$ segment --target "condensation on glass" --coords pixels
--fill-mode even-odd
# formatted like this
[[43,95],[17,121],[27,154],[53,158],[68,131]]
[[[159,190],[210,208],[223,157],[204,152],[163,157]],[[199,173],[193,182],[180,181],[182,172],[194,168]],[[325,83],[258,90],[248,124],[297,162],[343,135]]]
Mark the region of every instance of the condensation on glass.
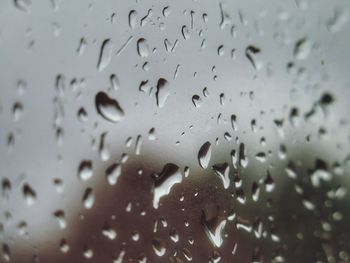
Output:
[[161,1],[149,0],[124,1],[8,0],[0,3],[0,262],[77,262],[149,262],[264,262],[339,263],[350,262],[350,179],[350,131],[349,126],[350,68],[350,3],[345,0],[334,1],[318,0]]

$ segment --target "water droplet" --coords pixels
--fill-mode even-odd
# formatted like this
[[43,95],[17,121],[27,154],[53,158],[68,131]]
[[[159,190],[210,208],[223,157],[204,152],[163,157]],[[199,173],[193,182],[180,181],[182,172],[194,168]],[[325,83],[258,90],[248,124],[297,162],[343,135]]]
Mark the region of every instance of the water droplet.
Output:
[[92,188],[87,188],[84,193],[82,201],[83,201],[83,204],[86,209],[91,209],[93,207],[95,200],[95,199]]
[[88,246],[85,246],[83,252],[84,257],[88,259],[92,258],[93,257],[94,253],[92,249],[87,247]]
[[215,164],[213,167],[213,169],[218,176],[221,180],[225,189],[227,189],[228,188],[230,184],[230,180],[229,176],[230,168],[228,164],[227,163],[223,163],[221,164]]
[[99,114],[105,119],[109,121],[117,123],[118,122],[122,120],[124,116],[125,115],[123,110],[120,106],[116,99],[109,98],[107,94],[103,92],[98,92],[95,98],[95,102],[96,108]]
[[10,262],[11,260],[11,255],[9,246],[5,243],[3,243],[2,248],[2,255],[3,259],[7,262]]
[[11,188],[12,190],[11,184],[9,180],[10,179],[4,178],[2,181],[1,187],[2,197],[3,199],[7,201],[9,198],[10,192],[11,194]]
[[248,163],[248,158],[246,153],[246,149],[244,143],[240,143],[239,148],[239,162],[240,166],[244,168],[247,167]]
[[157,89],[156,94],[157,104],[160,108],[164,107],[165,103],[167,99],[170,94],[169,86],[169,82],[165,79],[164,78],[160,78],[157,83]]
[[182,35],[185,40],[188,40],[190,38],[190,34],[189,30],[185,24],[182,28],[181,33],[182,31]]
[[219,215],[219,207],[214,205],[207,205],[202,211],[201,218],[201,222],[204,227],[205,232],[207,236],[211,242],[215,247],[220,247],[223,243],[223,230],[226,224],[226,220],[221,218]]
[[231,125],[233,130],[236,131],[238,130],[237,119],[236,115],[231,115]]
[[63,229],[65,229],[67,225],[64,211],[62,210],[56,210],[58,211],[54,212],[54,216],[57,220],[60,228]]
[[122,166],[120,164],[114,163],[108,167],[105,172],[106,176],[108,182],[111,186],[116,184],[118,179],[122,173]]
[[79,164],[78,173],[78,178],[83,181],[87,181],[89,179],[93,176],[93,170],[92,161],[90,160],[84,160]]
[[36,201],[37,197],[36,193],[31,187],[29,184],[25,183],[23,186],[22,191],[23,191],[23,195],[25,199],[27,205],[29,206],[33,205]]
[[110,152],[108,144],[106,142],[106,138],[107,132],[103,132],[105,133],[102,133],[100,138],[99,153],[100,157],[102,161],[106,161],[110,159]]
[[164,256],[166,252],[166,247],[165,243],[162,239],[158,238],[154,238],[152,241],[152,247],[156,255],[160,257]]
[[138,135],[136,140],[135,149],[135,153],[136,155],[140,155],[141,151],[142,141],[142,136],[140,135]]
[[16,8],[24,12],[28,13],[30,11],[31,1],[32,0],[15,0],[13,1]]
[[110,64],[112,56],[113,46],[112,41],[109,39],[105,39],[107,40],[104,40],[101,46],[97,66],[98,70],[101,71],[103,70]]
[[294,50],[294,54],[295,58],[301,60],[306,59],[309,55],[311,50],[311,46],[312,46],[310,41],[306,38],[301,38],[295,43]]
[[220,56],[223,56],[225,53],[224,46],[222,45],[220,45],[217,50],[217,54]]
[[202,168],[205,169],[208,167],[211,157],[211,143],[207,141],[207,142],[202,145],[199,151],[198,156],[199,163]]
[[85,109],[86,108],[80,107],[82,108],[79,108],[77,115],[77,116],[79,120],[79,121],[84,122],[86,122],[88,119],[88,115]]
[[338,32],[339,32],[348,21],[348,15],[342,10],[336,9],[334,13],[334,16],[327,21],[327,27],[329,31],[333,33]]
[[160,174],[153,174],[152,178],[153,178],[154,183],[153,188],[153,206],[156,210],[159,206],[159,202],[162,197],[169,194],[172,188],[175,184],[183,182],[182,181],[182,175],[178,166],[174,164],[170,163],[167,163],[163,168],[163,169]]
[[135,28],[135,27],[137,23],[137,11],[133,10],[131,10],[129,14],[129,24],[130,28],[133,28],[131,29]]
[[225,29],[224,28],[232,23],[231,20],[230,16],[224,9],[224,7],[222,3],[219,3],[221,19],[220,26],[221,29]]
[[258,61],[256,57],[256,55],[260,53],[261,52],[260,48],[259,48],[255,46],[249,45],[245,50],[245,54],[248,59],[251,63],[255,70],[260,70],[262,66],[261,62]]
[[17,121],[21,118],[23,111],[23,107],[22,103],[18,102],[17,102],[13,105],[12,109],[14,120]]
[[202,100],[200,96],[198,95],[193,95],[192,98],[192,103],[193,103],[196,108],[197,106],[197,108],[201,106],[202,102]]
[[65,239],[61,239],[59,247],[61,252],[65,254],[68,253],[70,248],[66,240]]
[[137,41],[137,51],[139,55],[139,56],[144,57],[148,57],[149,55],[149,47],[146,40],[147,39],[141,38]]
[[151,140],[156,140],[157,138],[155,128],[151,128],[148,133],[148,139]]
[[117,237],[117,232],[106,223],[105,223],[102,229],[102,235],[106,236],[108,239],[113,240]]
[[112,89],[116,91],[117,90],[120,88],[120,83],[118,78],[117,75],[113,74],[110,77],[110,81]]

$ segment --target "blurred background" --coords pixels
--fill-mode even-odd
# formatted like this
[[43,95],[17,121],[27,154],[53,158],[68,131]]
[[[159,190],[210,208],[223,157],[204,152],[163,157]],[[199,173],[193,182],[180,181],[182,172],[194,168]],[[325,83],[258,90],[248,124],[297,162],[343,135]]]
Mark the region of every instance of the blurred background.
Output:
[[75,262],[140,262],[278,262],[325,263],[350,262],[350,202],[349,195],[350,149],[349,109],[350,88],[350,51],[349,1],[304,0],[174,1],[138,0],[134,1],[2,0],[0,7],[0,262]]

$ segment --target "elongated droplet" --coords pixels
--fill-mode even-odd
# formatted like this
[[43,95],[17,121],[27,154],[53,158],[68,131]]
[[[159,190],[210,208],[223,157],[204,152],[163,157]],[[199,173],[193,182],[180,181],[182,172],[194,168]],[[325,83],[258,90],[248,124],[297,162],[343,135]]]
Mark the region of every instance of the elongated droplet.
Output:
[[167,163],[163,168],[162,172],[159,174],[153,174],[154,185],[153,192],[153,206],[156,210],[159,206],[159,202],[162,197],[169,194],[171,190],[172,187],[176,184],[181,182],[182,180],[182,175],[178,166],[174,164],[170,163]]
[[303,39],[299,39],[295,44],[294,49],[294,54],[295,58],[301,60],[305,59],[309,56],[311,49],[312,46],[310,41],[306,38],[301,38]]
[[91,188],[87,188],[84,193],[83,198],[83,203],[85,208],[87,209],[91,209],[93,207],[95,200],[94,196],[93,191]]
[[165,79],[164,78],[160,78],[158,81],[157,85],[157,89],[156,93],[157,103],[158,107],[164,107],[165,103],[167,99],[170,94],[169,86],[169,82]]
[[116,123],[120,121],[124,116],[125,115],[123,110],[115,99],[110,98],[107,94],[103,92],[98,92],[95,98],[95,102],[96,108],[99,114],[104,118],[109,121],[114,122]]
[[114,163],[108,167],[105,172],[107,181],[108,181],[109,185],[111,185],[111,186],[116,184],[118,179],[122,173],[122,166],[120,164]]
[[113,90],[118,90],[120,86],[119,80],[117,75],[113,74],[110,77],[111,86]]
[[129,24],[130,28],[133,28],[131,29],[135,28],[135,27],[137,23],[137,12],[135,10],[131,10],[129,13]]
[[209,142],[205,142],[201,147],[198,154],[198,158],[200,166],[204,169],[206,169],[208,167],[211,157],[211,143]]
[[104,40],[101,46],[97,67],[99,71],[101,71],[105,69],[110,63],[112,57],[113,45],[111,40],[109,39],[105,39],[107,40]]
[[149,53],[149,47],[146,40],[147,39],[141,38],[137,41],[137,51],[139,55],[139,56],[144,57],[148,57]]
[[204,227],[205,232],[207,236],[211,242],[215,247],[219,247],[222,245],[223,241],[223,230],[226,224],[226,220],[221,218],[219,215],[218,208],[217,206],[208,206],[202,210],[201,221],[201,222]]

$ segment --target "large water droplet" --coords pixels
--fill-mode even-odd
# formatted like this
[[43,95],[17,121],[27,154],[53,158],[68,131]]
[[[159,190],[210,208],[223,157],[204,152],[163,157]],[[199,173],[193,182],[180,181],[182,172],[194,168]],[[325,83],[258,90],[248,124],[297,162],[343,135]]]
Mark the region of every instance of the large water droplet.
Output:
[[182,175],[178,166],[174,164],[170,163],[167,163],[163,168],[163,169],[160,174],[153,174],[154,185],[153,192],[153,206],[156,210],[159,206],[159,202],[162,197],[169,194],[171,190],[172,187],[176,184],[181,182],[182,180]]
[[110,63],[112,57],[113,45],[111,40],[109,39],[105,39],[107,40],[104,40],[101,46],[100,52],[97,65],[98,70],[101,71],[105,69]]
[[201,147],[198,153],[198,158],[200,166],[204,169],[206,169],[208,167],[211,157],[211,143],[209,142],[205,142]]
[[139,55],[139,56],[144,57],[148,57],[149,53],[149,47],[146,40],[147,39],[141,38],[137,41],[137,51]]
[[98,92],[95,98],[95,102],[96,108],[99,114],[104,118],[109,121],[117,123],[118,122],[122,120],[124,116],[125,115],[123,110],[117,101],[117,100],[110,98],[107,94],[103,92]]
[[221,247],[221,246],[223,242],[223,230],[226,224],[226,220],[221,218],[219,215],[218,207],[214,205],[207,205],[203,211],[202,209],[201,222],[204,227],[205,232],[207,235],[212,244],[216,247]]
[[165,79],[164,78],[160,78],[157,83],[157,89],[156,93],[157,103],[158,107],[164,107],[165,103],[167,99],[170,94],[169,86],[169,82]]
[[221,164],[217,164],[213,166],[213,168],[215,172],[221,180],[225,189],[227,189],[229,187],[230,183],[229,173],[230,169],[229,165],[227,163],[223,163]]

